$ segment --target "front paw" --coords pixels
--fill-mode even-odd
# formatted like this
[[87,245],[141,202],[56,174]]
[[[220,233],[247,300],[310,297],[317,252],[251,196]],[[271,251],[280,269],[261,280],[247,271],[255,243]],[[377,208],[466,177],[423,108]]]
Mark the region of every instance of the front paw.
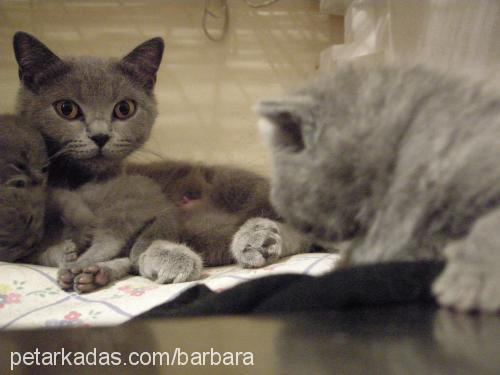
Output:
[[73,273],[71,269],[75,267],[78,256],[78,252],[76,246],[74,242],[70,240],[66,240],[61,246],[62,255],[59,269],[57,275],[57,280],[58,284],[63,290],[67,290],[72,289],[74,278],[77,273]]
[[275,221],[263,218],[254,218],[248,220],[238,231],[234,236],[231,245],[231,251],[233,256],[237,263],[246,268],[256,268],[261,267],[280,258],[282,251],[282,240],[278,225]]
[[82,293],[86,293],[94,291],[109,284],[111,281],[111,270],[107,267],[96,264],[83,268],[81,272],[74,277],[73,288],[75,292]]
[[441,305],[460,311],[467,312],[475,311],[496,312],[500,312],[500,276],[493,270],[478,267],[473,264],[468,264],[460,262],[449,261],[445,269],[435,282],[433,286],[433,292]]
[[140,275],[161,284],[186,282],[199,279],[202,271],[202,261],[200,256],[184,245],[159,240],[152,243],[144,253],[139,257],[138,264]]
[[107,267],[96,264],[81,266],[76,263],[72,264],[68,264],[66,267],[58,269],[57,281],[58,279],[58,285],[64,290],[73,290],[79,293],[88,293],[107,285],[111,282],[111,270]]

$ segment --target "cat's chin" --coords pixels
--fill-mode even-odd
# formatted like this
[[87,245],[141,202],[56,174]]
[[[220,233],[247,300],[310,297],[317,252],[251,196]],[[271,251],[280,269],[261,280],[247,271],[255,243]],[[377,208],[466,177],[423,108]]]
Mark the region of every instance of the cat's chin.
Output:
[[93,173],[97,174],[101,174],[114,169],[118,168],[122,161],[122,159],[119,159],[107,157],[101,154],[96,155],[90,158],[80,159],[74,159],[76,163],[80,165],[87,170]]

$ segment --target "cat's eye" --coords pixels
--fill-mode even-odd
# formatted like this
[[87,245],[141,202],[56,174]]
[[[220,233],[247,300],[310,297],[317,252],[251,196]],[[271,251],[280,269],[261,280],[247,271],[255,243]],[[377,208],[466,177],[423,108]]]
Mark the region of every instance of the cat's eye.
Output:
[[116,119],[123,120],[130,118],[135,112],[136,110],[136,105],[134,101],[130,100],[125,100],[118,102],[115,106],[113,111],[113,115]]
[[74,102],[70,100],[61,100],[54,103],[54,107],[56,111],[59,115],[65,119],[70,120],[74,120],[78,118],[79,117],[81,117],[82,113],[78,105]]
[[5,184],[8,186],[16,188],[24,188],[27,186],[27,182],[25,178],[14,178],[10,180]]

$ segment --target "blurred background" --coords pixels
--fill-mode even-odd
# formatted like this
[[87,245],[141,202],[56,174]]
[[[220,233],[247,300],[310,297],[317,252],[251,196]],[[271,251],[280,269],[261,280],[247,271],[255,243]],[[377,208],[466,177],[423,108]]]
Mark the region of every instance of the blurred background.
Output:
[[[15,31],[22,30],[33,34],[59,55],[123,56],[138,44],[151,37],[162,36],[166,43],[165,54],[158,77],[156,92],[160,113],[147,149],[168,158],[237,165],[265,174],[269,171],[267,150],[260,140],[252,107],[259,100],[278,96],[314,74],[318,66],[321,51],[333,44],[343,42],[343,17],[320,13],[320,2],[316,0],[282,0],[273,2],[256,0],[227,0],[229,20],[226,36],[220,41],[210,41],[203,29],[202,20],[205,13],[205,24],[208,36],[217,39],[223,34],[225,13],[222,0],[154,0],[26,1],[6,1],[0,0],[0,112],[13,112],[18,83],[17,67],[12,50],[12,37]],[[154,156],[142,154],[136,156],[144,161],[155,160]]]

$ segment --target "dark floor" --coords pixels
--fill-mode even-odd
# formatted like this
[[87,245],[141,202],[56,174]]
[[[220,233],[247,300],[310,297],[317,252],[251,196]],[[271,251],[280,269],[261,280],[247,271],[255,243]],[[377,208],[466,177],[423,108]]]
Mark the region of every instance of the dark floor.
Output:
[[[239,366],[210,366],[210,357],[206,357],[206,365],[193,367],[159,365],[153,366],[133,366],[129,365],[96,367],[68,366],[57,369],[49,366],[36,368],[36,374],[96,373],[101,374],[167,373],[172,374],[198,373],[265,374],[433,374],[500,374],[500,316],[467,316],[425,305],[413,305],[317,314],[295,315],[279,318],[255,318],[233,317],[161,320],[147,320],[112,328],[24,331],[6,332],[0,335],[0,374],[10,369],[11,353],[33,351],[37,348],[42,352],[68,351],[97,352],[118,352],[126,361],[130,352],[175,352],[175,348],[186,353],[209,351],[226,352],[252,352],[254,366],[243,366],[241,356]],[[35,368],[18,366],[14,373],[32,374]]]

